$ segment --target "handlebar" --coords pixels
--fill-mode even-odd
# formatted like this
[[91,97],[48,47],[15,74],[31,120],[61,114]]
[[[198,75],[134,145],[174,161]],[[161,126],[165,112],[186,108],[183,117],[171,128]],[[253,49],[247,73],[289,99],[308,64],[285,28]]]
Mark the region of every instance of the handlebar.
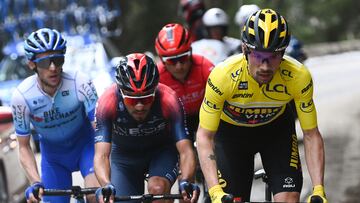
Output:
[[83,197],[83,195],[92,194],[94,194],[96,191],[97,187],[83,188],[82,188],[79,186],[72,186],[72,188],[70,189],[44,189],[44,191],[43,195],[47,196],[51,196],[68,195],[72,196],[75,198]]
[[161,200],[170,200],[179,199],[183,199],[182,195],[180,194],[161,194],[157,195],[149,194],[145,194],[141,195],[137,195],[121,196],[117,196],[115,197],[115,201],[122,201],[137,200],[145,201]]
[[[83,188],[79,187],[81,186],[72,186],[72,188],[70,189],[44,189],[44,191],[43,195],[46,196],[54,196],[69,195],[74,197],[75,199],[83,197],[83,195],[92,194],[94,194],[98,188],[97,187]],[[115,201],[129,201],[133,200],[148,201],[159,200],[161,199],[166,200],[183,199],[182,195],[180,194],[156,194],[158,195],[152,194],[145,194],[141,195],[133,195],[115,196]]]

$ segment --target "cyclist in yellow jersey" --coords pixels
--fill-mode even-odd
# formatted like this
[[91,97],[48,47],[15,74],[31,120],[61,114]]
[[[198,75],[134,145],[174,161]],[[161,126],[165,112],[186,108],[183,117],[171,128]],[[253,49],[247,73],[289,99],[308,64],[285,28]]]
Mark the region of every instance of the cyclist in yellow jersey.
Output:
[[208,79],[205,95],[200,112],[200,124],[197,133],[197,146],[201,167],[208,185],[212,202],[220,203],[232,196],[242,201],[249,201],[254,167],[254,155],[259,152],[266,172],[269,178],[269,183],[274,200],[278,202],[298,202],[302,186],[302,174],[293,114],[287,103],[294,98],[304,138],[304,142],[306,161],[314,189],[312,195],[308,198],[308,202],[316,200],[327,202],[324,190],[324,145],[322,137],[318,129],[316,111],[313,100],[313,84],[311,74],[305,66],[294,59],[284,55],[284,51],[289,43],[290,35],[287,22],[280,14],[270,9],[262,9],[250,15],[245,24],[242,32],[243,54],[233,56],[216,66],[211,73]]

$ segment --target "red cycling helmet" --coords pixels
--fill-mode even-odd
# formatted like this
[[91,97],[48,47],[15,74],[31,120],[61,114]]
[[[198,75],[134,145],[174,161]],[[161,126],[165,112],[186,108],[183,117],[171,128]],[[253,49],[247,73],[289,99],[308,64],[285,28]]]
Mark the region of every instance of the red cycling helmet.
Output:
[[204,2],[202,1],[204,0],[180,0],[179,8],[180,12],[179,12],[183,17],[187,23],[191,26],[193,22],[197,20],[197,19],[201,19],[205,12],[206,11]]
[[186,28],[179,24],[173,23],[172,24],[168,24],[163,27],[158,34],[158,35],[155,41],[155,47],[156,51],[159,56],[172,56],[180,54],[190,50],[191,46],[191,42],[192,42],[190,33]]
[[116,68],[116,72],[115,76],[118,87],[123,90],[136,93],[144,93],[154,89],[158,85],[159,79],[159,74],[158,69],[152,58],[144,54],[140,53],[134,53],[128,55],[120,60],[120,61]]

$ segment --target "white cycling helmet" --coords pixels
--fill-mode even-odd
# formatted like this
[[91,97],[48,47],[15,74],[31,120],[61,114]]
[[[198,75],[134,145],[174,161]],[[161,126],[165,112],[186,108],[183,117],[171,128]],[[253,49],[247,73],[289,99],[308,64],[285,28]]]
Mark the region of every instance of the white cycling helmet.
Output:
[[228,21],[228,16],[225,12],[225,11],[219,8],[212,8],[208,10],[207,10],[203,16],[202,20],[203,20],[204,25],[208,27],[215,26],[228,26],[229,22]]
[[235,16],[234,20],[237,25],[242,26],[245,22],[248,16],[253,13],[261,9],[256,5],[254,4],[247,4],[249,5],[244,5],[239,8]]

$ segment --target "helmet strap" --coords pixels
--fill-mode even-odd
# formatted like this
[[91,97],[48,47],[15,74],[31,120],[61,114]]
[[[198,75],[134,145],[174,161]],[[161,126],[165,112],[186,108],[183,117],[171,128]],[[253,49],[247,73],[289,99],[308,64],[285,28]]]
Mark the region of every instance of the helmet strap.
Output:
[[248,47],[244,44],[242,45],[243,47],[243,52],[247,61],[248,61],[248,54],[250,54],[250,51]]

